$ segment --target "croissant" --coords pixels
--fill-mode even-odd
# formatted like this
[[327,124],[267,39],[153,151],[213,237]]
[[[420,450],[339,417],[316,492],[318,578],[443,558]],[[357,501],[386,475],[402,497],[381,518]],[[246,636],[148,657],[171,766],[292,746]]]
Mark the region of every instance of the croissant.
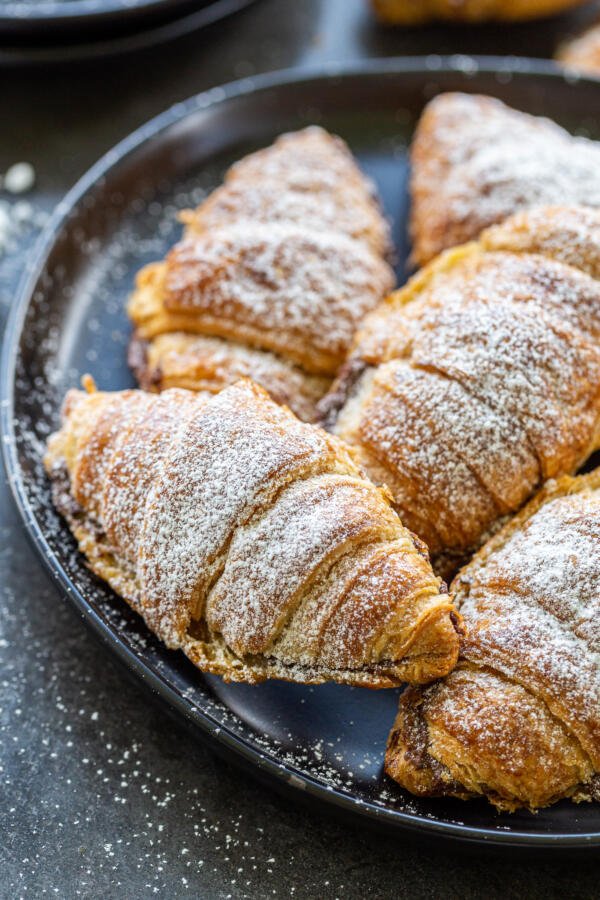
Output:
[[600,72],[600,22],[597,22],[580,34],[563,44],[556,56],[557,61],[566,67],[580,72],[597,76]]
[[462,643],[459,664],[448,677],[426,688],[411,688],[403,694],[386,753],[386,773],[413,793],[426,796],[452,795],[463,799],[483,795],[501,810],[545,807],[560,799],[600,800],[600,477],[599,468],[588,475],[551,482],[477,554],[455,580],[456,599],[468,629]]
[[428,104],[419,122],[411,148],[411,228],[414,262],[422,266],[445,249],[476,238],[483,229],[522,209],[548,204],[580,204],[600,208],[600,144],[582,137],[573,137],[553,122],[517,111],[490,97],[452,93],[440,95]]
[[375,482],[388,485],[402,521],[429,546],[435,569],[448,578],[508,516],[518,510],[547,479],[574,472],[600,444],[600,280],[600,210],[557,207],[524,212],[485,232],[479,241],[445,252],[367,318],[336,384],[320,405],[323,424],[356,448],[360,462]]
[[232,681],[259,682],[270,677],[312,684],[330,680],[375,688],[429,680],[447,673],[457,661],[460,623],[443,583],[433,574],[425,547],[402,526],[385,493],[364,478],[343,444],[317,427],[304,424],[250,381],[242,381],[211,398],[180,389],[169,389],[158,395],[134,390],[112,393],[70,391],[65,401],[62,428],[50,438],[45,463],[51,479],[55,504],[67,521],[90,567],[133,607],[168,647],[182,649],[198,668]]
[[490,20],[523,20],[539,18],[555,14],[582,4],[583,0],[372,0],[373,6],[379,18],[385,23],[401,25],[415,25],[438,19],[466,22],[480,22]]
[[153,263],[140,271],[128,310],[135,327],[129,359],[141,387],[155,391],[174,386],[214,393],[242,377],[251,377],[304,420],[314,419],[316,402],[325,393],[348,350],[357,324],[394,285],[392,270],[384,259],[389,247],[389,229],[377,205],[372,186],[358,168],[344,142],[315,127],[280,137],[273,145],[239,161],[227,173],[224,184],[212,193],[197,210],[184,212],[185,236],[163,262]]

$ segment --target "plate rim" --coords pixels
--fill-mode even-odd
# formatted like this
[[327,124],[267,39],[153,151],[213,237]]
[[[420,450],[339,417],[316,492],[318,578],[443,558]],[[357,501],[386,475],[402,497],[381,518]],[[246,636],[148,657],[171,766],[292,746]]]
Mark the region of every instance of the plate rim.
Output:
[[57,205],[37,241],[29,263],[24,269],[6,320],[0,363],[0,430],[6,479],[27,534],[53,579],[89,625],[110,647],[130,671],[208,740],[217,745],[214,750],[231,751],[237,762],[251,768],[281,789],[292,788],[330,807],[349,814],[357,822],[366,819],[397,831],[406,830],[423,837],[436,835],[466,844],[502,848],[575,850],[600,846],[600,832],[566,833],[532,833],[515,830],[505,831],[431,819],[420,814],[390,809],[345,793],[338,788],[325,786],[315,777],[257,750],[202,708],[188,702],[169,686],[161,674],[143,661],[124,641],[116,639],[81,591],[72,582],[47,540],[27,496],[24,474],[18,459],[14,412],[15,375],[19,341],[34,290],[58,235],[73,209],[101,178],[144,143],[193,113],[248,94],[305,82],[370,75],[421,73],[432,77],[436,74],[503,73],[512,76],[541,76],[550,79],[588,83],[598,89],[598,80],[566,73],[551,61],[522,58],[455,55],[449,56],[388,57],[344,64],[330,63],[298,69],[284,69],[238,80],[204,91],[174,105],[149,120],[120,141],[87,170]]

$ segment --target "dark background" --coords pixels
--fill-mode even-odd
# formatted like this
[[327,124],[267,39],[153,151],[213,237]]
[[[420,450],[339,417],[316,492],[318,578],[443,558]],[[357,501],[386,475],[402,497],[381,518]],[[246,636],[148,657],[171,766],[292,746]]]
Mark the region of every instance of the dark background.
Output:
[[[50,582],[25,537],[4,482],[0,486],[0,850],[0,897],[71,898],[206,897],[224,898],[503,897],[591,898],[598,895],[599,860],[568,862],[553,857],[535,860],[512,856],[493,859],[459,853],[449,845],[418,845],[373,834],[300,810],[217,759],[154,707],[140,687],[131,683],[105,647],[93,639]],[[173,43],[129,56],[68,67],[0,68],[0,172],[23,158],[35,165],[37,187],[23,199],[28,205],[15,246],[0,259],[0,316],[3,324],[24,262],[44,216],[92,162],[135,127],[173,103],[210,86],[271,69],[374,56],[427,53],[484,53],[549,56],[568,32],[576,30],[597,6],[552,21],[515,27],[433,28],[411,31],[384,30],[373,23],[364,0],[259,0],[240,15]]]

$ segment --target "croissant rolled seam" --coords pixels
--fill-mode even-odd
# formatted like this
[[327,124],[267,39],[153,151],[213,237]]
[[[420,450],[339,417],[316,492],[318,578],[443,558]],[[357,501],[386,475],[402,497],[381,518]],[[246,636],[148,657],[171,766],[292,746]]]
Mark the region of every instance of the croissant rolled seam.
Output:
[[407,681],[421,684],[448,672],[456,662],[461,625],[445,586],[433,573],[424,545],[405,529],[390,504],[387,493],[366,480],[345,445],[315,426],[305,425],[253,383],[244,380],[210,398],[178,388],[156,395],[135,390],[112,393],[70,391],[65,400],[62,428],[49,439],[45,465],[52,482],[54,502],[67,521],[91,569],[124,598],[168,647],[182,649],[198,668],[232,681],[259,682],[269,677],[314,684],[329,680],[370,687],[391,687]]

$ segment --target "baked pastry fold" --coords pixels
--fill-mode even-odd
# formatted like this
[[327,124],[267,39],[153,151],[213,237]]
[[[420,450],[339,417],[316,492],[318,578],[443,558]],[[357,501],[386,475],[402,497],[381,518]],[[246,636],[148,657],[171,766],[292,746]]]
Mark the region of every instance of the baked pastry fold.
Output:
[[484,795],[500,809],[541,808],[561,799],[600,800],[600,469],[587,475],[551,482],[473,558],[454,580],[455,598],[467,626],[458,666],[448,677],[424,689],[410,688],[401,698],[399,714],[389,739],[385,771],[411,792],[426,796],[453,795],[464,799]]
[[552,204],[600,207],[600,144],[583,137],[574,137],[554,122],[512,109],[495,98],[457,93],[447,93],[438,96],[427,105],[417,127],[411,149],[411,229],[414,263],[424,265],[445,249],[476,238],[482,230],[521,210]]
[[384,258],[389,246],[388,227],[378,208],[370,182],[362,175],[342,141],[315,127],[279,138],[273,145],[238,162],[228,172],[224,183],[195,210],[184,213],[186,227],[183,240],[171,250],[164,262],[152,263],[140,272],[127,309],[135,327],[129,358],[140,385],[156,390],[171,386],[216,392],[241,376],[250,377],[289,405],[303,420],[314,417],[316,394],[322,396],[347,353],[357,324],[393,286],[393,273]]
[[586,0],[372,0],[372,4],[379,18],[385,23],[405,26],[418,25],[431,21],[442,20],[470,23],[476,23],[493,20],[498,21],[511,21],[528,20],[553,15],[582,4]]
[[341,442],[314,426],[305,425],[250,381],[242,381],[211,398],[176,388],[159,395],[137,391],[112,393],[70,391],[65,402],[62,428],[49,440],[46,466],[53,483],[55,504],[68,522],[92,570],[111,585],[170,648],[181,648],[200,669],[233,681],[258,682],[270,677],[314,684],[329,680],[371,687],[387,687],[406,681],[422,683],[448,672],[456,662],[460,624],[444,586],[432,571],[425,547],[403,527],[386,494],[366,480]]
[[444,253],[372,313],[359,331],[348,361],[331,393],[320,403],[324,423],[355,448],[362,464],[375,482],[388,485],[402,520],[428,544],[436,568],[447,578],[510,515],[519,509],[547,479],[574,472],[598,446],[600,435],[600,283],[596,278],[600,263],[600,211],[577,208],[550,208],[520,214],[483,234],[480,241]]

